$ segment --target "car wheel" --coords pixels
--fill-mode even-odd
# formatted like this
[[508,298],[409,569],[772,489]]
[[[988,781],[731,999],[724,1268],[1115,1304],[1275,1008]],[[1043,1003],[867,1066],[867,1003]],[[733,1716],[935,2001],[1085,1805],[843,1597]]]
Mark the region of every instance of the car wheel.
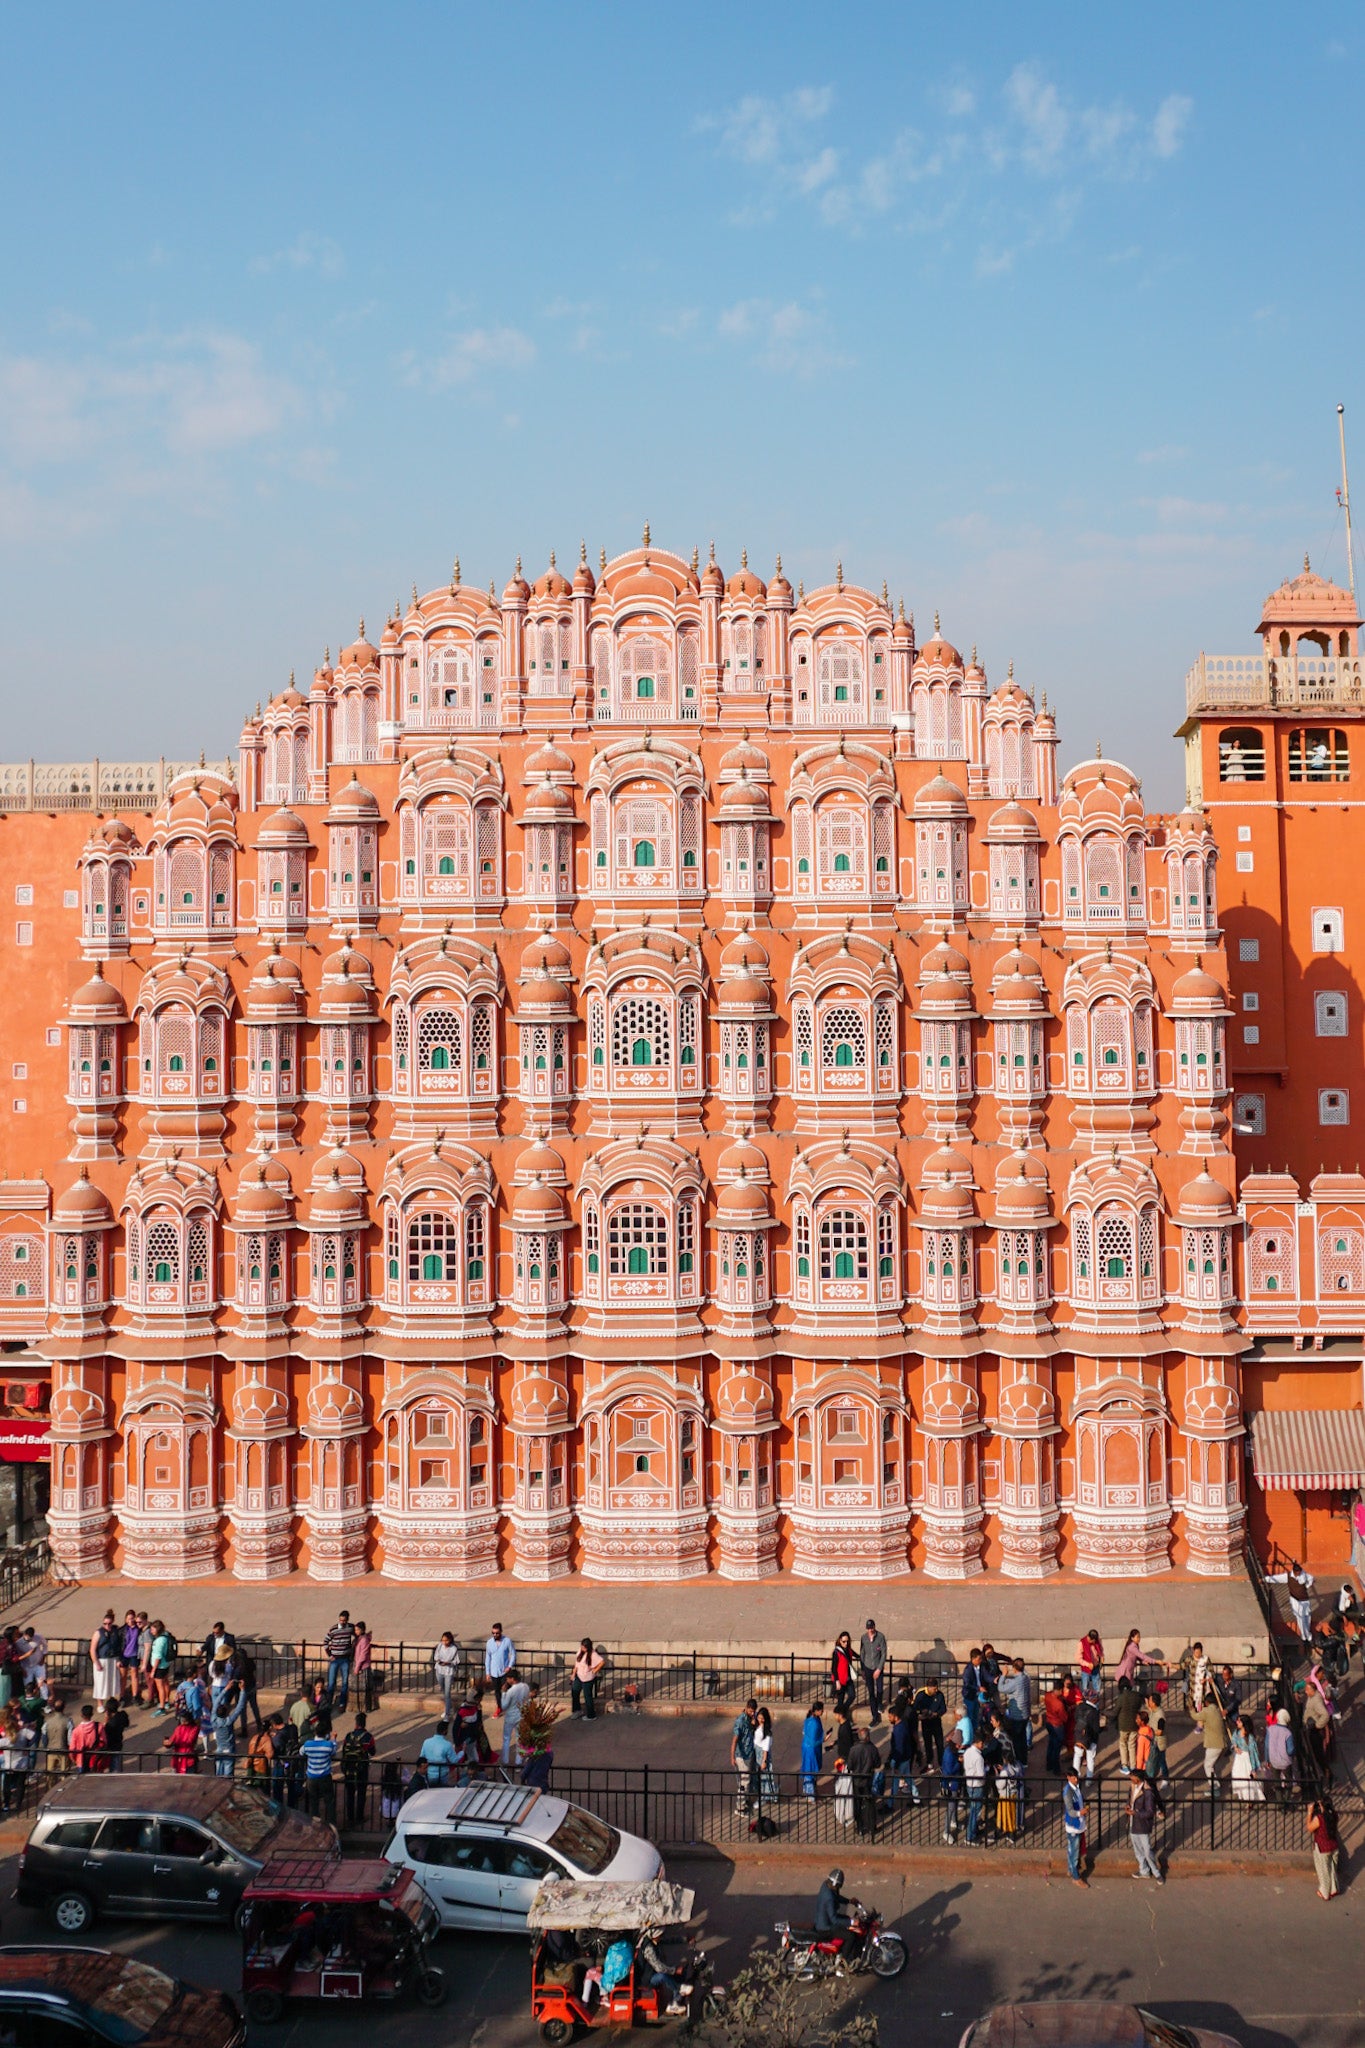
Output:
[[49,1916],[55,1928],[64,1935],[73,1936],[84,1934],[92,1927],[97,1916],[94,1901],[82,1891],[70,1890],[58,1894],[49,1902]]
[[245,1999],[245,2011],[247,2019],[254,2025],[272,2025],[282,2017],[284,2010],[284,2000],[279,1992],[268,1988],[257,1988],[248,1993]]

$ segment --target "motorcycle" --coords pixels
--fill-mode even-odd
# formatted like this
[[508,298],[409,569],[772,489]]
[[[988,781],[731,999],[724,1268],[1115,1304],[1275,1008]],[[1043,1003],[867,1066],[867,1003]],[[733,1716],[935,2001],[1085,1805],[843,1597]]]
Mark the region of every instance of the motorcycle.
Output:
[[855,1901],[846,1935],[822,1936],[807,1928],[795,1928],[788,1922],[774,1923],[779,1942],[779,1957],[784,1970],[806,1983],[827,1977],[869,1972],[887,1980],[899,1976],[909,1957],[903,1937],[883,1929],[880,1914],[871,1907]]

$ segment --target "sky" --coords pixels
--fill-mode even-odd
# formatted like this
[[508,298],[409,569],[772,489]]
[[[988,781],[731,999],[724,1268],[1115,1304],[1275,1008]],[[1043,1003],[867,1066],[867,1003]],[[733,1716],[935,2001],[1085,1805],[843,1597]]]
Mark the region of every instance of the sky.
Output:
[[1183,675],[1197,651],[1249,651],[1262,597],[1303,559],[1345,580],[1335,406],[1345,403],[1365,520],[1358,125],[1365,18],[1358,6],[940,6],[483,6],[240,4],[222,10],[127,5],[5,10],[0,158],[0,758],[124,759],[233,752],[243,715],[417,586],[507,579],[513,568],[636,546],[647,519],[656,544],[769,571],[882,586],[1003,679],[1006,668],[1058,709],[1064,766],[1102,744],[1142,774],[1153,809],[1179,804]]

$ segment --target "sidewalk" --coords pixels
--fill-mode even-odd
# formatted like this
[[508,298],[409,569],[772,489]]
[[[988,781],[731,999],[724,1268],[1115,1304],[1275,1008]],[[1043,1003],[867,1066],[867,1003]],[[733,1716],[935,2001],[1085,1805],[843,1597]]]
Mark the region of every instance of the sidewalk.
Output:
[[1073,1658],[1078,1638],[1092,1625],[1115,1657],[1131,1627],[1139,1627],[1149,1650],[1172,1658],[1197,1638],[1217,1661],[1257,1662],[1266,1656],[1266,1630],[1253,1590],[1245,1576],[1216,1581],[1174,1572],[1152,1580],[1095,1581],[1064,1573],[1045,1585],[1019,1584],[993,1575],[960,1585],[918,1579],[871,1586],[813,1584],[788,1578],[739,1585],[711,1578],[672,1585],[604,1585],[575,1576],[550,1586],[530,1586],[507,1576],[468,1585],[402,1585],[375,1575],[327,1586],[301,1574],[260,1586],[223,1575],[190,1584],[151,1584],[113,1577],[76,1586],[43,1588],[8,1611],[7,1621],[34,1621],[48,1637],[87,1635],[110,1604],[121,1614],[128,1605],[164,1616],[183,1643],[200,1639],[219,1617],[235,1632],[279,1642],[319,1641],[341,1607],[367,1620],[377,1643],[433,1643],[447,1627],[467,1646],[482,1642],[495,1618],[514,1639],[541,1646],[568,1646],[586,1634],[616,1649],[664,1651],[745,1647],[756,1656],[825,1655],[842,1627],[857,1637],[867,1616],[874,1615],[898,1659],[926,1651],[964,1662],[971,1647],[988,1639],[1039,1666]]

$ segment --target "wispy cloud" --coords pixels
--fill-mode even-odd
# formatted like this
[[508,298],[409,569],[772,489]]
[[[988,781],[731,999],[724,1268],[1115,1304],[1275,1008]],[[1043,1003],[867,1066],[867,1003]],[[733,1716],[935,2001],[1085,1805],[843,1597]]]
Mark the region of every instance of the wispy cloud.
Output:
[[298,272],[312,271],[325,278],[334,279],[342,274],[344,267],[342,251],[338,244],[327,236],[303,230],[289,246],[254,258],[249,267],[254,274],[266,274],[283,270]]
[[468,386],[493,373],[527,368],[537,357],[536,345],[524,331],[511,326],[485,326],[468,328],[451,336],[438,352],[428,357],[409,350],[399,357],[399,372],[405,384],[435,392]]
[[1085,192],[1099,181],[1131,181],[1178,156],[1194,111],[1188,96],[1172,92],[1148,115],[1123,100],[1077,101],[1037,62],[1023,62],[989,95],[959,78],[939,93],[939,116],[927,132],[906,124],[860,147],[830,137],[836,97],[829,85],[810,86],[776,99],[751,93],[696,125],[741,172],[732,223],[746,227],[770,220],[785,206],[806,204],[825,225],[859,235],[879,224],[899,232],[922,234],[990,225],[990,243],[981,249],[976,269],[983,276],[1003,274],[1029,248],[1066,232]]
[[780,303],[764,298],[746,298],[722,310],[716,321],[716,334],[722,342],[743,346],[759,366],[773,373],[804,378],[850,363],[852,359],[836,347],[829,333],[827,317],[822,307],[792,300]]
[[1175,463],[1185,459],[1189,453],[1188,447],[1177,444],[1162,444],[1138,452],[1136,460],[1139,464],[1146,465]]

